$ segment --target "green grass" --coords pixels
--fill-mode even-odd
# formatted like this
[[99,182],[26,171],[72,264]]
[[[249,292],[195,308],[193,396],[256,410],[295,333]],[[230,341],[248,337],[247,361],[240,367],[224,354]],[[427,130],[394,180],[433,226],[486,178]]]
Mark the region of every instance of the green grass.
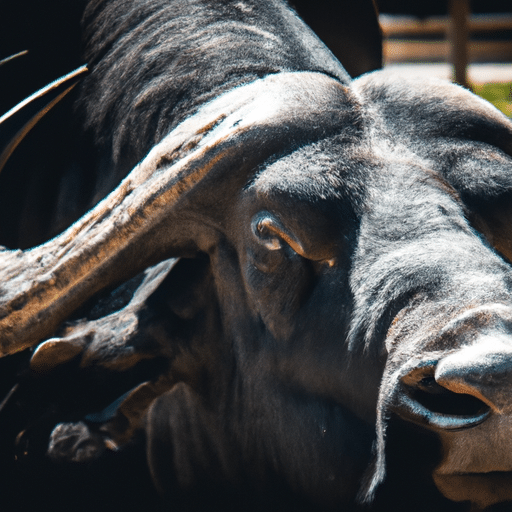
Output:
[[497,83],[473,84],[472,88],[474,92],[491,103],[508,116],[512,118],[512,82],[508,82],[506,83]]

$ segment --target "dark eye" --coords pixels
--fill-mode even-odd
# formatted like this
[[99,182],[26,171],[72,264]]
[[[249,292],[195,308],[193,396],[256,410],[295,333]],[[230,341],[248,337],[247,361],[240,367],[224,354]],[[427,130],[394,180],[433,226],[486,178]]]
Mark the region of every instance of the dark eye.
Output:
[[[297,228],[301,235],[301,237],[296,236],[296,232],[292,231],[284,226],[278,218],[267,211],[261,211],[253,217],[251,224],[252,233],[261,248],[265,248],[269,252],[282,253],[290,258],[300,258],[314,262],[322,267],[326,266],[331,267],[336,264],[336,259],[333,248],[330,244],[325,244],[325,239],[333,237],[318,236],[323,230],[311,230],[311,226],[308,227],[310,231],[306,234],[304,229]],[[267,256],[267,258],[275,259],[276,257]]]
[[265,246],[268,250],[273,251],[282,249],[284,239],[282,235],[283,231],[274,219],[268,214],[263,213],[255,217],[252,222],[252,231],[259,243]]
[[292,244],[297,245],[297,244],[278,221],[272,215],[267,212],[262,212],[254,217],[251,224],[252,233],[257,243],[256,247],[250,251],[250,256],[253,264],[261,271],[266,273],[275,271],[284,263],[288,260],[298,256],[296,252],[292,247]]
[[306,258],[308,257],[302,243],[274,216],[270,212],[262,211],[255,216],[252,221],[252,230],[258,240],[265,245],[270,250],[276,250],[286,245],[292,248],[294,252]]

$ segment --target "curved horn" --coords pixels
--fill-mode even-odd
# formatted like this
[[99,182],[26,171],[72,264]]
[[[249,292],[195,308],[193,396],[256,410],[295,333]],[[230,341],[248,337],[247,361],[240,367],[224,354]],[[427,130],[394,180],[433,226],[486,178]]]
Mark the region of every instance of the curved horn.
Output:
[[17,58],[28,54],[28,50],[24,50],[9,56],[5,58],[0,60],[0,66],[12,61]]
[[[19,144],[28,133],[42,117],[62,99],[76,84],[78,80],[88,70],[85,65],[68,74],[56,80],[25,99],[5,114],[0,117],[0,173],[8,159]],[[13,55],[4,61],[0,61],[1,64],[27,52],[22,52],[19,54]]]
[[109,196],[62,234],[46,243],[28,251],[0,251],[0,356],[24,349],[51,335],[55,328],[82,303],[101,289],[126,279],[148,266],[177,252],[185,244],[183,230],[176,229],[177,216],[186,217],[182,206],[190,201],[191,191],[208,176],[220,183],[227,176],[245,183],[249,172],[257,165],[283,149],[320,139],[354,125],[356,103],[340,83],[324,75],[313,73],[285,73],[270,76],[226,93],[210,103],[179,126],[151,151],[148,155]]

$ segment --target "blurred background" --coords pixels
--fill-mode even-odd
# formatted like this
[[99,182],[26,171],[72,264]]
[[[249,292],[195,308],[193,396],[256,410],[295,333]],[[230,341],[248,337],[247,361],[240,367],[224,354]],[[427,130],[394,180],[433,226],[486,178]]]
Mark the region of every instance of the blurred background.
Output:
[[383,37],[383,62],[385,67],[393,68],[397,73],[433,76],[452,79],[486,98],[507,115],[512,117],[512,0],[404,0],[376,0]]

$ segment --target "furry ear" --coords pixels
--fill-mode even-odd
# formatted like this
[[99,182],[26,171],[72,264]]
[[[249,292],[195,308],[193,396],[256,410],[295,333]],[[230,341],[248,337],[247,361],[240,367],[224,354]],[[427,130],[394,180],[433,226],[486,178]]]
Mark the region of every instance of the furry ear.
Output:
[[[56,80],[45,87],[34,93],[5,114],[0,117],[0,173],[13,152],[28,133],[46,113],[58,103],[65,95],[71,91],[78,81],[87,71],[87,66],[82,66],[69,74]],[[11,57],[15,59],[16,55]],[[0,61],[1,64],[6,61]]]

